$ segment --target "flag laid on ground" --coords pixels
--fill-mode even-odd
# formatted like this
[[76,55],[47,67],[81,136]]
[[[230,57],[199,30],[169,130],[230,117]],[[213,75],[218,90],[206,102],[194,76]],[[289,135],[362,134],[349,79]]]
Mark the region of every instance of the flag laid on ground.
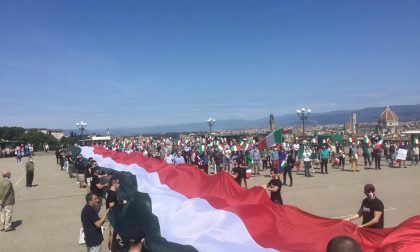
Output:
[[[352,237],[360,244],[363,250],[368,252],[379,251],[420,251],[420,216],[413,217],[396,227],[380,229],[358,228],[354,223],[320,217],[307,213],[295,207],[288,205],[279,206],[272,203],[269,198],[266,191],[258,187],[247,189],[240,187],[229,174],[223,172],[210,176],[193,166],[189,165],[170,165],[161,160],[145,158],[141,153],[112,152],[101,147],[83,147],[82,153],[85,158],[93,157],[101,167],[105,167],[118,171],[128,171],[136,176],[137,188],[131,188],[146,195],[139,195],[145,204],[135,205],[143,208],[132,212],[141,216],[146,210],[157,218],[145,218],[146,222],[152,222],[159,225],[151,225],[147,223],[147,227],[155,230],[146,230],[146,247],[148,247],[148,233],[160,234],[157,238],[158,242],[165,241],[177,246],[190,245],[182,248],[186,251],[192,247],[199,251],[290,251],[305,252],[309,251],[318,252],[324,251],[329,240],[339,234]],[[176,251],[163,246],[152,251]],[[120,221],[130,223],[129,219],[122,217]],[[258,211],[258,219],[254,216]]]
[[262,149],[265,149],[273,146],[276,144],[277,144],[281,143],[282,139],[282,128],[280,128],[267,136],[258,143],[258,148],[261,152]]

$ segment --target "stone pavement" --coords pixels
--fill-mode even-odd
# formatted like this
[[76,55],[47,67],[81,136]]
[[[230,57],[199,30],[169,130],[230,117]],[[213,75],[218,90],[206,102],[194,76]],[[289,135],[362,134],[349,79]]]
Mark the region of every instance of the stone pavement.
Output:
[[16,204],[14,208],[12,220],[16,231],[10,232],[0,232],[0,251],[86,251],[86,247],[78,245],[79,231],[81,226],[80,217],[80,212],[84,204],[84,196],[86,192],[84,189],[79,189],[78,185],[74,179],[69,179],[64,171],[60,171],[60,167],[56,163],[54,154],[37,153],[34,157],[35,166],[34,187],[30,188],[25,187],[25,179],[24,165],[28,158],[23,158],[21,163],[17,164],[15,158],[0,158],[0,173],[8,169],[12,174],[11,180],[14,186],[16,199]]
[[[365,197],[363,190],[365,184],[370,183],[375,186],[377,196],[384,203],[385,209],[385,227],[392,227],[397,225],[408,218],[415,215],[420,215],[420,164],[412,167],[408,165],[412,162],[406,162],[408,168],[389,168],[385,160],[382,160],[381,166],[382,170],[374,170],[374,165],[365,167],[360,159],[359,161],[359,168],[360,172],[352,172],[349,164],[347,163],[343,172],[339,169],[334,169],[328,163],[328,170],[329,174],[321,174],[319,167],[315,168],[316,173],[314,177],[306,177],[303,175],[303,169],[298,173],[293,171],[293,187],[282,186],[282,196],[284,204],[290,204],[315,215],[330,218],[343,219],[357,212],[360,207],[362,201]],[[251,185],[267,183],[270,180],[269,171],[265,171],[266,178],[262,176],[250,178]],[[361,218],[352,222],[361,225]],[[289,179],[287,176],[287,182],[289,185]]]
[[[8,169],[12,172],[12,181],[15,188],[16,200],[13,216],[13,222],[16,230],[8,233],[0,232],[0,251],[85,251],[85,246],[78,245],[79,230],[81,226],[80,219],[80,212],[84,204],[84,196],[87,190],[79,189],[75,179],[69,179],[56,163],[54,154],[37,153],[34,158],[35,170],[34,187],[29,189],[25,188],[24,164],[28,158],[24,158],[22,164],[17,164],[14,158],[0,158],[0,173]],[[420,214],[420,165],[406,168],[387,168],[384,161],[383,170],[379,171],[370,168],[364,169],[364,165],[359,167],[361,171],[357,173],[350,172],[350,167],[346,165],[346,170],[332,169],[329,165],[329,174],[325,175],[318,173],[314,177],[308,178],[293,172],[294,181],[293,187],[283,186],[282,191],[283,201],[287,204],[293,205],[307,212],[324,217],[333,218],[344,218],[356,212],[364,198],[363,187],[367,182],[376,185],[377,195],[385,204],[385,226],[389,227],[397,225],[411,216]],[[269,182],[268,171],[264,171],[262,176],[249,178],[249,185],[262,184]],[[103,244],[105,252],[107,238]],[[353,223],[360,223],[360,219]]]

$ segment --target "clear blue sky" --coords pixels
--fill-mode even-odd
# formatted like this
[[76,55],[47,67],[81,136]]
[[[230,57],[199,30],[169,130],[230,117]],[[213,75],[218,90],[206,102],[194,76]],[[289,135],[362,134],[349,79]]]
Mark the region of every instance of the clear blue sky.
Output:
[[420,103],[420,1],[318,1],[210,0],[88,1],[82,0],[54,1],[15,1],[0,2],[0,126],[64,128],[75,128],[75,123],[81,120],[88,122],[90,129],[124,127],[135,127],[205,121],[210,115],[218,119],[254,119],[267,117],[271,111],[277,115],[293,113],[299,107],[306,106],[317,112],[377,106]]

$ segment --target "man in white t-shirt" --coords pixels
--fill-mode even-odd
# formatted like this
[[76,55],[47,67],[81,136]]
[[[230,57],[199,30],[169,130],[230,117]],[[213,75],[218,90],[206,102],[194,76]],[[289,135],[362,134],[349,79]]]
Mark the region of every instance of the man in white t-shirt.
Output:
[[171,164],[175,164],[174,158],[168,150],[166,153],[166,155],[164,159],[166,163]]

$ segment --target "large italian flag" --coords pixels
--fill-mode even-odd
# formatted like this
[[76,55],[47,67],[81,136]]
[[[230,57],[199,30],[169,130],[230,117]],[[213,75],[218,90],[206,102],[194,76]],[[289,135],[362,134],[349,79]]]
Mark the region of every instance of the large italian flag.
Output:
[[[175,245],[179,245],[178,249],[189,251],[193,248],[200,251],[324,251],[329,240],[338,235],[345,235],[353,237],[360,243],[364,251],[420,251],[420,216],[413,217],[393,228],[380,229],[358,228],[352,223],[340,220],[323,218],[311,214],[289,205],[278,206],[272,203],[264,190],[258,187],[247,189],[240,187],[225,171],[211,177],[193,166],[187,165],[170,165],[160,160],[146,158],[140,153],[113,152],[99,147],[82,147],[82,155],[87,158],[92,157],[98,162],[99,166],[109,168],[116,171],[129,172],[135,175],[137,180],[137,190],[145,194],[150,202],[147,208],[157,219],[162,237]],[[167,247],[153,251],[176,251]],[[146,233],[146,245],[148,235],[149,229]],[[139,215],[144,214],[143,210],[139,211]],[[185,248],[181,245],[190,245]]]
[[282,128],[279,129],[273,132],[267,136],[258,143],[258,149],[260,150],[264,149],[269,148],[277,144],[281,143],[282,139]]

